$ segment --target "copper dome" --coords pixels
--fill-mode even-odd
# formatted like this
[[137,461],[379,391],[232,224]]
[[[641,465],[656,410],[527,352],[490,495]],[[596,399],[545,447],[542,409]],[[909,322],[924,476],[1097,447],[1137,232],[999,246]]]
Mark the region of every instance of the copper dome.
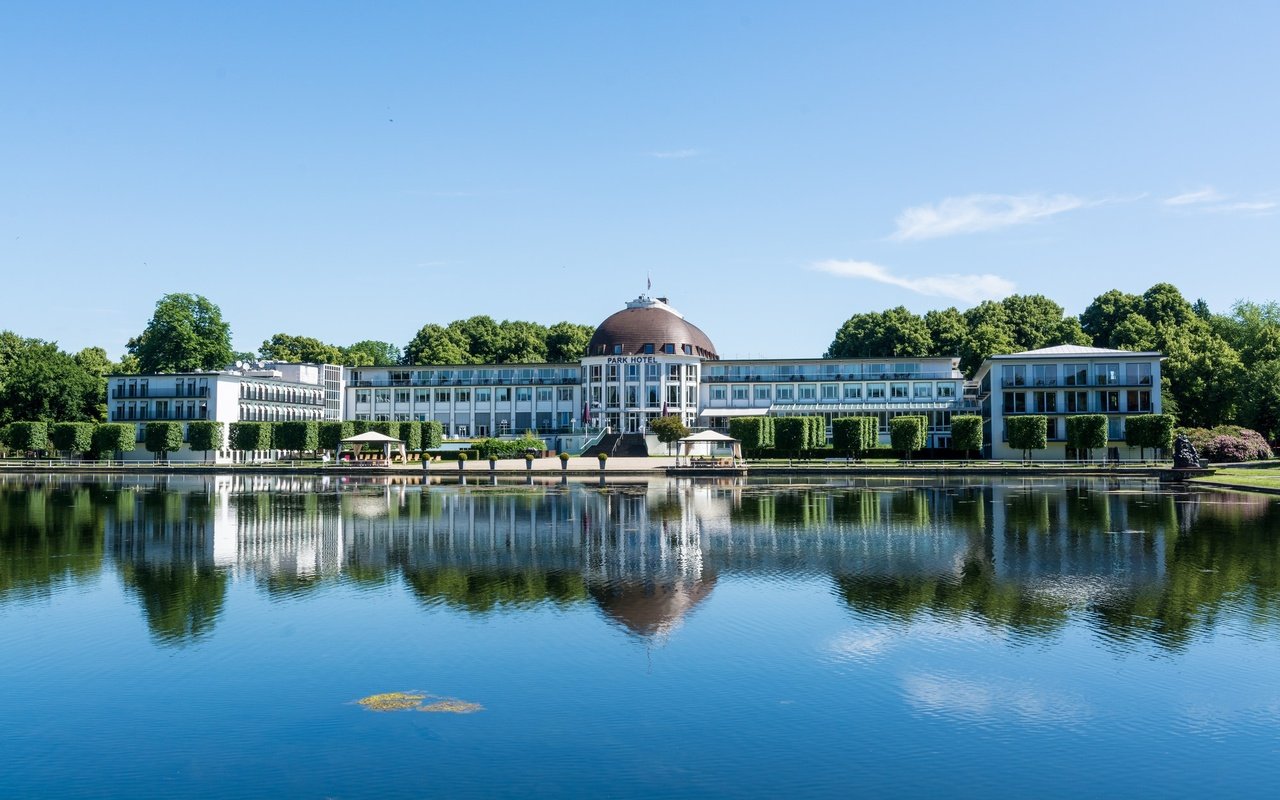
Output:
[[[642,296],[604,320],[596,329],[588,347],[587,355],[632,355],[669,352],[697,355],[707,359],[719,359],[714,346],[707,335],[667,304],[663,298],[654,299]],[[664,352],[665,345],[673,346]]]

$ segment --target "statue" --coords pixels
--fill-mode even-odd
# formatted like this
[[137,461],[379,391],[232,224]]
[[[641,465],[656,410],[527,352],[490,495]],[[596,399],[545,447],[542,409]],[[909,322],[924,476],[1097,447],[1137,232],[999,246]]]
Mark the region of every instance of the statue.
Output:
[[1198,469],[1200,465],[1200,460],[1197,450],[1187,435],[1179,434],[1174,441],[1173,449],[1174,469]]

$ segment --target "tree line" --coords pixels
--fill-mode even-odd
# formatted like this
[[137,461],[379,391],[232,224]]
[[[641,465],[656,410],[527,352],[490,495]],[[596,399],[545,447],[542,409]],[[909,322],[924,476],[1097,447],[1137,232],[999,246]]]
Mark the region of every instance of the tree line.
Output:
[[964,311],[952,307],[917,315],[903,307],[853,315],[837,331],[824,356],[835,358],[960,356],[962,370],[971,377],[988,356],[1069,344],[1137,351],[1157,351],[1167,356],[1162,368],[1162,400],[1165,411],[1175,415],[1182,426],[1204,428],[1238,423],[1258,431],[1271,441],[1280,436],[1280,303],[1239,301],[1226,313],[1213,313],[1204,301],[1189,302],[1173,284],[1159,282],[1141,295],[1112,290],[1097,296],[1079,316],[1067,315],[1061,305],[1042,295],[1013,295],[999,301],[985,301]]

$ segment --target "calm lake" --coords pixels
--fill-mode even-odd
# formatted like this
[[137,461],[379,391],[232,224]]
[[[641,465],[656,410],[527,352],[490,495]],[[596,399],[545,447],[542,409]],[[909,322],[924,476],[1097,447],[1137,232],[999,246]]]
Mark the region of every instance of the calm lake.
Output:
[[[802,796],[806,797],[1237,796],[1270,793],[1280,777],[1280,503],[1263,496],[1173,489],[1145,481],[991,479],[949,483],[854,479],[802,483],[668,480],[426,487],[370,478],[0,476],[0,797],[263,798]],[[356,701],[389,691],[410,693],[403,710],[375,711]]]

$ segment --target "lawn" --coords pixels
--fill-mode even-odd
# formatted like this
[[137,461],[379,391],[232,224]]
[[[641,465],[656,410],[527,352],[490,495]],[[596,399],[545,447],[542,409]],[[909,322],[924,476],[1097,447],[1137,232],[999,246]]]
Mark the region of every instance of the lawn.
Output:
[[1280,464],[1273,464],[1266,467],[1228,467],[1220,469],[1211,476],[1194,479],[1194,482],[1236,485],[1280,490]]

